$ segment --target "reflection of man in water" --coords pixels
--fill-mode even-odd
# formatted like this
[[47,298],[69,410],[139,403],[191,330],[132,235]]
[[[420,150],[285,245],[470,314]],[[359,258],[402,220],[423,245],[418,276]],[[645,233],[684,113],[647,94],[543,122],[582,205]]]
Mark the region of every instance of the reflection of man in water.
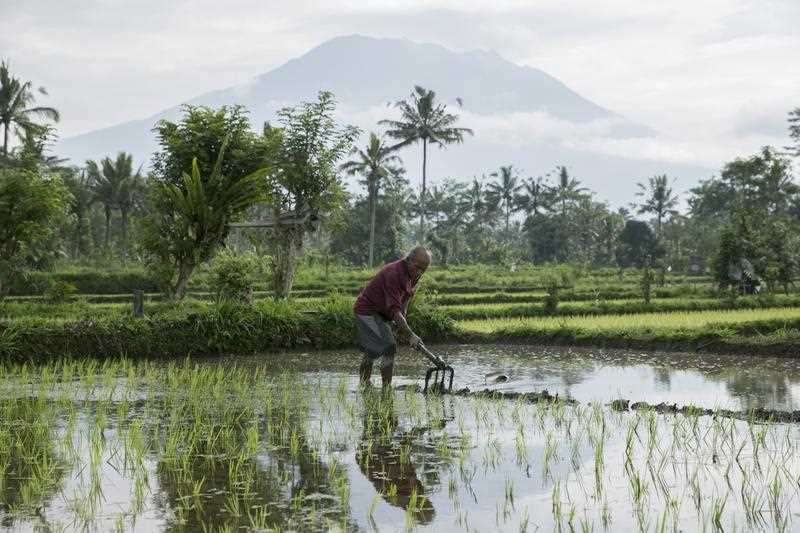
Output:
[[[416,493],[416,511],[413,516],[419,524],[428,524],[434,519],[435,511],[432,504],[425,494],[425,489],[418,477],[410,455],[401,463],[400,445],[409,446],[419,435],[414,432],[396,434],[398,419],[394,411],[393,400],[393,393],[385,395],[374,395],[377,404],[372,408],[365,409],[364,423],[361,441],[356,452],[356,459],[362,472],[388,503],[407,510],[411,500],[412,493]],[[389,494],[392,486],[396,487],[396,494],[393,498]]]

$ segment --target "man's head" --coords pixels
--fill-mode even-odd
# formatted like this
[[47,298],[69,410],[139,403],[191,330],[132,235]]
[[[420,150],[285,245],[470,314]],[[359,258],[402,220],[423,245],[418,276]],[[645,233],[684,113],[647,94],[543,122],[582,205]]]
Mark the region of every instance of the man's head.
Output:
[[412,279],[419,279],[429,266],[431,262],[432,257],[429,251],[424,246],[417,246],[409,252],[406,258],[406,262]]

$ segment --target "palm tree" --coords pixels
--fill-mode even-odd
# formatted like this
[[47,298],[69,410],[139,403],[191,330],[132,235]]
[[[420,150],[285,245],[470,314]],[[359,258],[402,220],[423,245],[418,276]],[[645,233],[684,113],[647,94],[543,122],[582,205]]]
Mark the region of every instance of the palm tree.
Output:
[[108,157],[104,158],[99,165],[94,161],[90,160],[86,162],[88,175],[91,181],[91,185],[94,195],[94,201],[103,204],[105,218],[105,230],[104,249],[108,252],[111,219],[114,209],[120,209],[126,189],[133,189],[127,183],[135,181],[132,169],[132,156],[123,152],[119,152],[114,162]]
[[561,204],[562,217],[566,217],[567,204],[579,198],[587,189],[583,187],[579,187],[580,183],[577,179],[570,177],[565,166],[557,167],[559,176],[557,184],[553,191],[556,202]]
[[64,183],[71,193],[70,210],[75,219],[72,248],[72,256],[76,259],[82,255],[88,253],[88,244],[86,241],[89,231],[89,220],[88,215],[93,199],[93,192],[90,186],[90,181],[85,171],[80,171],[79,175],[77,171],[69,171],[64,173],[63,178]]
[[494,200],[488,192],[482,181],[474,177],[473,180],[462,196],[465,203],[468,209],[472,214],[472,224],[479,226],[486,224],[493,225],[493,218],[496,214],[497,205]]
[[127,259],[128,251],[128,238],[129,216],[132,211],[141,205],[146,193],[147,187],[144,179],[141,174],[141,166],[135,174],[124,178],[119,185],[117,199],[117,206],[120,211],[121,217],[121,222],[123,253],[123,259]]
[[369,143],[365,151],[357,148],[353,149],[352,153],[357,158],[342,164],[341,169],[351,175],[360,174],[365,177],[368,194],[368,206],[370,221],[369,254],[368,268],[373,268],[374,258],[375,226],[376,201],[382,180],[400,175],[400,168],[392,165],[402,163],[401,159],[391,153],[393,148],[385,144],[379,136],[373,132],[370,136]]
[[516,201],[517,205],[523,210],[527,217],[539,215],[541,211],[550,209],[552,192],[551,188],[544,182],[543,178],[539,177],[535,179],[530,178],[524,182],[522,189],[522,193],[517,196]]
[[[9,132],[13,124],[17,134],[21,137],[29,135],[34,131],[39,131],[43,126],[34,121],[35,117],[56,121],[60,120],[60,115],[56,109],[50,107],[34,106],[35,100],[31,81],[22,82],[18,79],[11,76],[8,65],[4,60],[0,65],[0,124],[3,128],[3,157],[8,157]],[[43,95],[47,95],[46,89],[39,87],[38,92]]]
[[516,198],[521,188],[512,165],[501,166],[499,172],[493,172],[490,176],[500,178],[497,182],[488,183],[489,196],[493,197],[498,205],[502,205],[505,217],[505,233],[508,238],[510,218],[512,212],[518,209],[516,202]]
[[379,124],[388,126],[387,135],[401,141],[393,147],[395,149],[421,141],[423,147],[422,170],[422,185],[420,197],[420,242],[425,243],[425,211],[427,150],[428,144],[437,145],[442,149],[450,144],[463,142],[465,134],[474,134],[470,128],[453,127],[459,116],[447,112],[447,106],[436,102],[434,91],[426,89],[420,86],[415,86],[409,100],[402,100],[395,103],[401,112],[401,120],[381,120]]
[[[638,213],[653,213],[656,217],[657,223],[656,230],[656,234],[660,239],[662,226],[662,222],[665,216],[677,213],[675,209],[678,199],[677,195],[674,195],[671,187],[669,186],[666,175],[658,175],[648,179],[648,184],[636,183],[641,190],[635,194],[646,199],[640,204],[638,204]],[[632,204],[632,207],[637,207],[637,204]]]

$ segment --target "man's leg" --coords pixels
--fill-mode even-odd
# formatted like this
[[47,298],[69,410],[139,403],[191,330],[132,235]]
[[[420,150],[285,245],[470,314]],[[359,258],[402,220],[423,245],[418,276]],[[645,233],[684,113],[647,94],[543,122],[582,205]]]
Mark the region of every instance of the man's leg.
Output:
[[364,353],[364,357],[359,368],[360,382],[365,385],[370,382],[373,362],[376,357],[381,357],[381,374],[384,387],[390,385],[393,372],[394,355],[396,351],[396,343],[388,323],[382,319],[373,315],[356,315],[356,322],[358,327],[360,344]]
[[387,364],[383,363],[385,358],[382,358],[381,369],[382,384],[383,388],[387,388],[391,386],[391,383],[393,375],[393,359]]
[[396,351],[396,345],[393,338],[391,338],[391,343],[387,350],[381,358],[381,369],[382,385],[384,389],[390,387],[393,375],[394,358]]
[[371,383],[370,382],[373,364],[373,360],[365,353],[359,368],[360,382],[363,386]]

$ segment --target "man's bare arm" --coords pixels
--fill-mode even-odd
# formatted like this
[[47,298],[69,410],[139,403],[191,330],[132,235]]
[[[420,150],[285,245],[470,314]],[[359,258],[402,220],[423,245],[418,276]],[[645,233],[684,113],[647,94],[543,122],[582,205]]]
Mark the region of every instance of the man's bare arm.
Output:
[[407,322],[405,317],[402,312],[398,310],[394,316],[394,321],[400,330],[408,336],[410,345],[413,347],[415,347],[422,342],[420,338],[412,331]]

